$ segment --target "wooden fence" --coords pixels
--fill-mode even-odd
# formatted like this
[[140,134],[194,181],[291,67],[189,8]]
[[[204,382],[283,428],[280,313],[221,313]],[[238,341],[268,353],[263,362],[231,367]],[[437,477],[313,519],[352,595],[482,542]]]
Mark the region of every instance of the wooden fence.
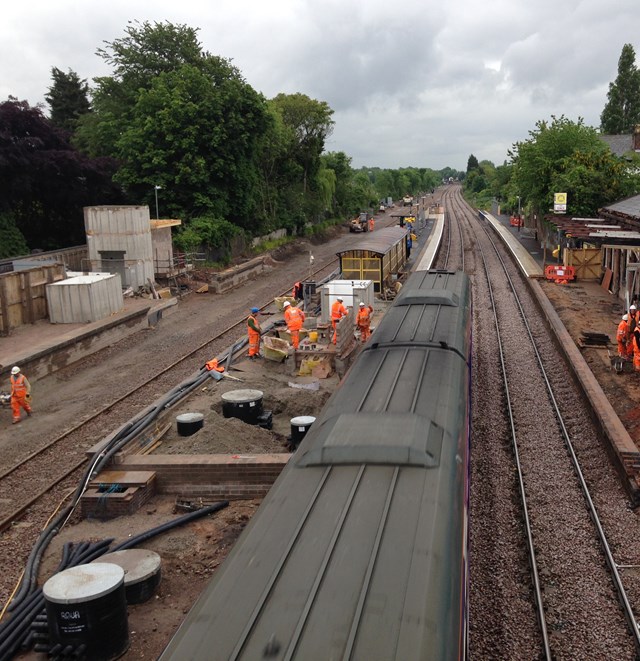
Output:
[[60,263],[44,263],[40,266],[24,270],[0,274],[0,335],[8,335],[12,329],[25,324],[31,324],[48,316],[46,293],[45,288],[47,284],[61,280],[65,278],[65,265]]

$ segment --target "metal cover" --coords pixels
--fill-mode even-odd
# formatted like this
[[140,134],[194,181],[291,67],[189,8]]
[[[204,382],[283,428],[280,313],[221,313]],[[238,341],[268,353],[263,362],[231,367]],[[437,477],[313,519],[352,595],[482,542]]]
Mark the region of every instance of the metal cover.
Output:
[[[315,444],[313,448],[303,454],[298,462],[300,467],[311,466],[365,464],[385,464],[426,467],[436,467],[439,463],[444,433],[443,429],[427,418],[419,415],[409,416],[405,414],[371,413],[364,422],[361,414],[342,414],[337,418],[321,444]],[[324,426],[332,425],[329,420]]]
[[231,403],[246,403],[258,401],[263,398],[263,392],[255,389],[240,389],[227,392],[221,395],[222,400]]
[[131,585],[144,581],[158,573],[161,569],[161,557],[154,551],[143,549],[127,549],[106,554],[95,560],[91,564],[105,563],[117,565],[123,569],[125,588]]
[[69,568],[51,577],[43,586],[43,593],[46,599],[53,603],[69,604],[83,602],[97,599],[114,591],[124,582],[124,570],[115,564],[105,563],[92,563]]

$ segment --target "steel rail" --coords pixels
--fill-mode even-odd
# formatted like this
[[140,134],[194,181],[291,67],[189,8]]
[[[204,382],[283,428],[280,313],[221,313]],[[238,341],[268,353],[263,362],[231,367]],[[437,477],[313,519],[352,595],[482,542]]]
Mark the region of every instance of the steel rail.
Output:
[[614,587],[617,593],[631,632],[634,638],[637,652],[640,656],[640,631],[615,561],[603,527],[599,518],[569,433],[566,426],[546,370],[543,363],[515,285],[507,269],[506,264],[487,228],[474,217],[476,221],[485,233],[492,244],[501,264],[519,310],[537,360],[541,374],[545,382],[549,399],[555,413],[567,451],[571,459],[575,474],[578,479],[587,507],[591,519],[594,525],[608,567],[612,576]]

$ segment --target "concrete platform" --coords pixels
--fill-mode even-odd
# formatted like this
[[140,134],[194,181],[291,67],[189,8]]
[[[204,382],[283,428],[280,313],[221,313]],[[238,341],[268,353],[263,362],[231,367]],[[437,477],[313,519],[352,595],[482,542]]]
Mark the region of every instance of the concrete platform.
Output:
[[176,309],[177,299],[165,299],[155,300],[136,298],[126,299],[122,310],[102,320],[90,323],[52,324],[45,320],[14,329],[9,336],[0,338],[0,379],[8,381],[11,367],[16,364],[23,368],[31,381],[35,381],[98,351],[144,328],[157,325],[163,316]]

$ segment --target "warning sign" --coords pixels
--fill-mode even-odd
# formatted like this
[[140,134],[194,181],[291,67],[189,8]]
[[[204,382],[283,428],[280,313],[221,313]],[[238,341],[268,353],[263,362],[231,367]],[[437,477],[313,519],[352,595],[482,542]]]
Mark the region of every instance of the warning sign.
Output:
[[566,213],[567,205],[567,193],[554,193],[554,213]]

